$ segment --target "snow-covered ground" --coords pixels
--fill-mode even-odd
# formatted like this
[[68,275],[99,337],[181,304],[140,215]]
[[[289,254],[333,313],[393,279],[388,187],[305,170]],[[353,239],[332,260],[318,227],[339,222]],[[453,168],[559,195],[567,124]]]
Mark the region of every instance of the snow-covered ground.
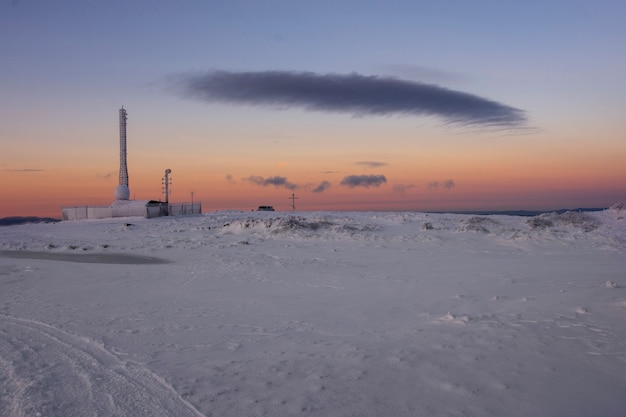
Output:
[[409,213],[332,213],[220,212],[190,217],[147,219],[133,218],[0,227],[0,416],[32,416],[241,416],[626,416],[626,211],[623,205],[599,212],[523,217]]

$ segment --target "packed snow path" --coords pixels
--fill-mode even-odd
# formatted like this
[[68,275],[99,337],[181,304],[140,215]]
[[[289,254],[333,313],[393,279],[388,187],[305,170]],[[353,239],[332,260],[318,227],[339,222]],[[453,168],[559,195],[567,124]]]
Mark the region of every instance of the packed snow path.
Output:
[[626,406],[626,224],[623,206],[602,212],[539,216],[535,218],[408,213],[260,213],[222,212],[187,218],[131,219],[11,226],[0,229],[0,413],[4,416],[242,416],[569,416],[622,416]]
[[0,315],[0,363],[4,371],[0,381],[1,402],[0,409],[8,411],[8,416],[64,416],[68,417],[103,416],[154,416],[184,416],[197,417],[202,415],[183,399],[161,378],[145,368],[131,362],[124,362],[95,342],[86,338],[73,336],[55,327],[36,321]]

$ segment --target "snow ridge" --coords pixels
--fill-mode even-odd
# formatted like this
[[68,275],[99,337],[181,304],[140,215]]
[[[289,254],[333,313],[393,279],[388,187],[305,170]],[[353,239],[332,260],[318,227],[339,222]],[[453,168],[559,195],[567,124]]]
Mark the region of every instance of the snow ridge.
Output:
[[[242,238],[249,244],[256,240],[288,238],[294,240],[331,240],[383,241],[387,240],[437,243],[465,235],[481,235],[474,238],[500,242],[510,246],[513,242],[521,248],[530,244],[568,244],[579,240],[595,241],[600,245],[620,250],[624,247],[624,218],[621,206],[617,205],[603,212],[585,213],[579,212],[549,213],[530,218],[525,217],[498,215],[480,216],[400,212],[396,213],[363,213],[305,212],[301,213],[219,212],[185,218],[131,219],[132,223],[127,219],[74,222],[20,226],[7,226],[3,229],[4,237],[0,243],[0,250],[38,251],[54,253],[117,253],[129,251],[153,251],[165,248],[197,249],[236,237]],[[81,241],[64,238],[61,230],[87,231]],[[20,256],[28,256],[24,251]]]

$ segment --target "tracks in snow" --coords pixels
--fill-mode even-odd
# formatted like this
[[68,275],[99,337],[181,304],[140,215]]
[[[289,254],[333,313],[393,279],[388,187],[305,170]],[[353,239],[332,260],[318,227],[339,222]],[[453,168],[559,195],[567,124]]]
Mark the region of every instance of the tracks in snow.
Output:
[[185,400],[162,378],[136,363],[123,361],[106,349],[92,340],[70,334],[60,329],[41,322],[0,314],[0,366],[3,370],[0,374],[0,410],[8,410],[7,417],[37,416],[46,417],[56,416],[61,417],[109,416],[156,417],[162,416],[203,417],[201,413]]

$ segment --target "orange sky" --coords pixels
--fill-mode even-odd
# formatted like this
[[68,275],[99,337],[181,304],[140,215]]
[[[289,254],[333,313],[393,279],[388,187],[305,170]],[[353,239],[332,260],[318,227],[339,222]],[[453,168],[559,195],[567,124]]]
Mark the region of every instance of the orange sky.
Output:
[[[450,153],[442,146],[432,146],[424,153],[418,151],[402,152],[391,148],[379,159],[379,167],[358,162],[377,162],[370,152],[306,152],[300,157],[290,158],[289,152],[263,154],[260,146],[253,146],[249,149],[229,149],[222,145],[219,152],[182,152],[172,145],[171,150],[145,148],[145,156],[133,148],[132,135],[129,135],[129,164],[131,199],[161,199],[161,178],[166,167],[173,169],[170,201],[190,201],[193,190],[195,201],[203,201],[203,211],[226,209],[250,210],[260,205],[273,205],[279,210],[289,210],[291,192],[297,195],[296,207],[300,210],[452,210],[475,209],[547,209],[609,206],[625,195],[626,168],[622,158],[626,151],[623,145],[608,153],[602,149],[571,146],[561,148],[558,143],[546,144],[545,139],[531,138],[525,142],[507,143],[507,139],[487,139],[491,146],[459,144],[456,152]],[[67,163],[52,162],[61,155],[52,149],[32,150],[30,154],[18,149],[14,158],[25,160],[19,165],[37,168],[4,169],[6,199],[0,209],[0,217],[15,215],[31,215],[59,217],[61,206],[82,205],[109,205],[112,201],[118,175],[117,138],[113,137],[109,147],[77,150],[63,156]],[[346,175],[384,175],[388,182],[378,186],[350,188],[339,184]],[[268,178],[276,176],[283,177],[296,188],[257,185],[247,179],[253,175]],[[312,191],[321,181],[329,181],[330,187],[320,194]],[[452,180],[454,187],[444,188],[446,180]]]

